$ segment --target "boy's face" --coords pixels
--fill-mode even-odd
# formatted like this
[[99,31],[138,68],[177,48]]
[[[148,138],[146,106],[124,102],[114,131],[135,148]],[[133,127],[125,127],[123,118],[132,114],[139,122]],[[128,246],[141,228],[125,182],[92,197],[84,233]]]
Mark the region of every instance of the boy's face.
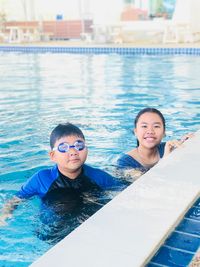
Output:
[[[50,156],[51,160],[55,162],[58,166],[59,171],[70,178],[76,178],[79,173],[81,172],[81,168],[84,163],[86,160],[88,152],[87,147],[83,148],[82,150],[78,150],[74,147],[70,147],[68,151],[63,153],[56,149],[55,150],[50,152]],[[70,135],[72,136],[67,136],[63,137],[56,141],[54,148],[58,147],[61,143],[66,143],[70,146],[74,146],[75,145],[77,141],[81,141],[85,143],[84,139],[78,136]]]

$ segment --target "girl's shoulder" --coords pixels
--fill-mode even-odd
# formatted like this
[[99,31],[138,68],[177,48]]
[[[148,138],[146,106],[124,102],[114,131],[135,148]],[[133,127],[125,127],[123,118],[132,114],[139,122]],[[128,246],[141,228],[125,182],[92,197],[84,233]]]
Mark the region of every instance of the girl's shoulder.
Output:
[[117,161],[117,167],[122,168],[141,168],[142,166],[139,162],[130,155],[127,153],[122,153],[119,157]]

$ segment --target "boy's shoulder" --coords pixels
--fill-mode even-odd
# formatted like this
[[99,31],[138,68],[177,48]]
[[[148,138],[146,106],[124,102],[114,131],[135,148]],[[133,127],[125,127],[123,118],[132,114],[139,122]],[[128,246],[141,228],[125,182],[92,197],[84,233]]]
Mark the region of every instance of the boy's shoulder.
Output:
[[41,169],[35,172],[32,176],[32,177],[34,176],[47,175],[51,174],[56,175],[57,173],[57,165],[53,165],[55,166],[44,167]]
[[44,168],[36,172],[28,179],[27,183],[31,182],[32,183],[37,182],[35,183],[40,183],[42,181],[46,183],[50,182],[54,180],[58,177],[58,170],[57,165],[55,165],[51,167]]
[[84,174],[90,179],[96,183],[102,188],[105,189],[109,189],[118,187],[122,187],[123,184],[121,182],[118,178],[112,176],[112,175],[105,171],[101,169],[84,164],[83,167]]
[[96,167],[91,166],[87,164],[83,164],[83,167],[82,165],[85,175],[90,176],[90,175],[99,174],[106,173],[106,172]]
[[28,198],[35,195],[40,195],[38,196],[43,197],[46,193],[48,189],[56,178],[57,178],[58,175],[58,171],[57,166],[52,166],[54,167],[45,168],[41,170],[38,171],[34,174],[23,184],[21,188],[16,194],[18,197],[23,198]]

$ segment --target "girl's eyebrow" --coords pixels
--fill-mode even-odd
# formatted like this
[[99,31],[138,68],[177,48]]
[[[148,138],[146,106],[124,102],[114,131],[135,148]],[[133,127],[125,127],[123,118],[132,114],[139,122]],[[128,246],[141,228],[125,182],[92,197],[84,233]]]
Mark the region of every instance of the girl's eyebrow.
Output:
[[[161,125],[163,123],[159,122],[153,122],[153,124],[160,124]],[[144,122],[140,122],[140,124],[148,124],[150,123]]]

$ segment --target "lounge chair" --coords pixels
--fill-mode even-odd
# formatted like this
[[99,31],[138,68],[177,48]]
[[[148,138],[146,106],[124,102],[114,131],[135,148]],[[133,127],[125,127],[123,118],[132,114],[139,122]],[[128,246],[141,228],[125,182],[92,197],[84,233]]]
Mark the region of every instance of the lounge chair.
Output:
[[199,41],[200,39],[200,20],[199,16],[200,6],[200,0],[177,0],[172,20],[169,20],[167,24],[166,25],[164,34],[163,39],[163,43],[173,43],[171,42],[178,43],[183,42],[183,43]]
[[156,43],[162,41],[162,38],[164,33],[166,20],[163,18],[157,18],[159,19],[149,20],[129,21],[121,23],[121,30],[120,34],[122,39],[124,43],[130,42],[141,41],[147,41],[147,40],[153,43]]

